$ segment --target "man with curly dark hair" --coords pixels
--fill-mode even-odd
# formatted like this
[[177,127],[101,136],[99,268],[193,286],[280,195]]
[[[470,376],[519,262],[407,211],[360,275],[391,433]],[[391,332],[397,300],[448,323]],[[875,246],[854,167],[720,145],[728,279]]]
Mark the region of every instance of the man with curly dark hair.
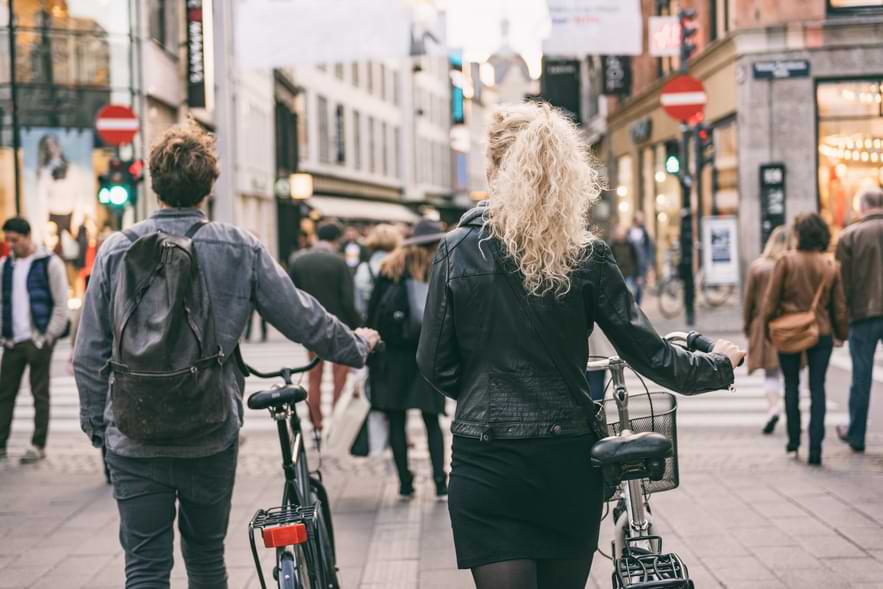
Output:
[[[178,511],[183,553],[190,587],[227,588],[224,549],[237,461],[239,432],[243,419],[244,376],[232,357],[254,309],[291,341],[299,342],[327,360],[356,367],[362,366],[379,337],[372,330],[351,330],[308,295],[297,289],[260,241],[235,225],[208,223],[202,209],[220,172],[212,138],[193,123],[169,129],[152,148],[149,161],[152,184],[162,207],[147,220],[107,239],[97,256],[86,296],[74,354],[75,375],[81,398],[81,426],[96,447],[104,447],[120,515],[120,540],[126,554],[126,587],[168,587],[172,567],[173,525]],[[115,420],[114,403],[122,393],[107,394],[111,383],[106,369],[116,342],[112,327],[121,273],[129,271],[125,257],[133,244],[158,232],[174,236],[192,236],[190,245],[197,261],[198,275],[205,283],[223,371],[221,396],[230,408],[222,422],[198,435],[158,443],[129,437]],[[139,403],[149,405],[152,391],[133,389]],[[206,419],[198,414],[180,418]]]

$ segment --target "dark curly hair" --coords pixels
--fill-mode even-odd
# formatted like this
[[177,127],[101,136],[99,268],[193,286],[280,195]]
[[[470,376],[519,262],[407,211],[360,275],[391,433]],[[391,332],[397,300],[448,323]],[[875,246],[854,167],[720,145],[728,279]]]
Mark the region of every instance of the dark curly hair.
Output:
[[797,249],[801,251],[816,251],[823,252],[827,251],[831,240],[831,234],[828,226],[818,213],[805,213],[797,216],[794,221],[793,227],[798,242]]
[[184,124],[174,126],[167,130],[152,147],[149,159],[149,166],[153,189],[161,201],[173,207],[192,207],[204,199],[211,191],[214,183],[220,174],[214,137],[203,130],[193,121]]

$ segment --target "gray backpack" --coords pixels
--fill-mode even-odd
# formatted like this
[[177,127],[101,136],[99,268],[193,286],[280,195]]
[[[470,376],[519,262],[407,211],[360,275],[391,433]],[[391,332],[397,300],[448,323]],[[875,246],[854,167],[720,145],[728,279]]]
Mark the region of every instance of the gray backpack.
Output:
[[156,231],[140,237],[131,231],[124,232],[132,244],[123,257],[113,307],[113,352],[109,363],[113,417],[119,430],[133,440],[158,444],[189,442],[218,429],[226,422],[230,409],[225,390],[223,375],[226,358],[216,338],[210,298],[200,273],[191,238],[208,222],[200,221],[190,228],[184,237]]

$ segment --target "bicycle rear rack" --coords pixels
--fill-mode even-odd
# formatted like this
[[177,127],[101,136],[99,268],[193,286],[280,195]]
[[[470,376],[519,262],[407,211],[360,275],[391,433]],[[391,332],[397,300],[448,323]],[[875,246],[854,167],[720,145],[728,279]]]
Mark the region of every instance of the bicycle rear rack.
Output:
[[[281,506],[257,511],[249,523],[249,539],[255,566],[258,572],[258,576],[262,589],[266,589],[262,568],[255,539],[255,532],[260,531],[266,545],[268,536],[285,537],[294,537],[290,534],[274,535],[273,530],[302,523],[306,530],[306,536],[303,541],[315,534],[316,506],[305,507]],[[273,546],[278,551],[284,548]],[[274,566],[274,579],[277,572]],[[263,534],[266,530],[270,534]]]
[[650,542],[651,546],[657,546],[661,552],[662,539],[658,536],[647,536],[627,539],[622,558],[616,561],[613,576],[613,584],[616,589],[691,589],[693,585],[689,578],[687,567],[676,553],[663,554],[656,552],[649,552],[630,545],[639,542]]

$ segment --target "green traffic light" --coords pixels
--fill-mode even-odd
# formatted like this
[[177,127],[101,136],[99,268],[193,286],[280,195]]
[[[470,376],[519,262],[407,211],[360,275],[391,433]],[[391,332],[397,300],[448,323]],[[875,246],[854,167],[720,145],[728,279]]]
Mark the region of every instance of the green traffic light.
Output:
[[129,191],[125,187],[117,185],[110,188],[109,195],[109,203],[116,206],[121,206],[126,204],[129,199]]
[[672,155],[666,159],[665,168],[668,173],[672,175],[677,175],[680,171],[680,164],[679,160],[676,156]]

